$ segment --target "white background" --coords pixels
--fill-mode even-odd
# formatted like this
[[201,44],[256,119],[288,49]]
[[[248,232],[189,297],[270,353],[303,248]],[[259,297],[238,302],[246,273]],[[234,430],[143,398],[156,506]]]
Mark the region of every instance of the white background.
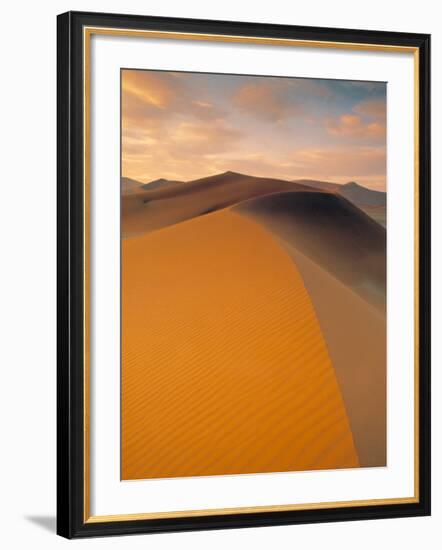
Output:
[[2,11],[1,50],[2,54],[1,119],[2,182],[0,199],[0,230],[2,250],[0,301],[2,345],[2,377],[0,409],[2,443],[0,457],[0,519],[2,527],[2,545],[6,548],[57,548],[68,545],[132,548],[149,546],[156,549],[186,548],[297,547],[338,549],[407,548],[439,548],[442,535],[442,488],[441,484],[442,444],[442,380],[438,367],[442,360],[440,332],[442,328],[440,286],[433,285],[433,490],[433,517],[423,518],[210,532],[78,541],[73,544],[54,535],[55,493],[55,14],[71,9],[221,19],[433,33],[433,211],[433,281],[442,278],[442,222],[438,210],[442,197],[440,183],[442,175],[441,152],[442,43],[441,14],[436,1],[390,2],[371,0],[369,9],[362,3],[358,10],[352,0],[318,1],[300,4],[278,0],[268,3],[247,0],[218,3],[187,0],[181,1],[88,1],[65,0],[56,2],[10,2]]

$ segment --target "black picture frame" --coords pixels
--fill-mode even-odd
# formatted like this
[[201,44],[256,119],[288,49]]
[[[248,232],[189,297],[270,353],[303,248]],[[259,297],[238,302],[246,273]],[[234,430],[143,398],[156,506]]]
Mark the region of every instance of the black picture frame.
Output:
[[[57,265],[58,279],[57,292],[58,310],[57,323],[58,362],[57,383],[57,534],[67,538],[247,527],[386,518],[430,515],[430,36],[426,34],[402,33],[202,20],[75,12],[69,12],[58,16],[57,67],[57,171],[58,189],[57,206],[58,216]],[[282,511],[116,521],[90,522],[85,517],[84,410],[85,394],[83,362],[84,338],[84,233],[85,213],[83,208],[84,146],[84,120],[83,52],[85,27],[100,27],[255,37],[412,47],[417,50],[419,62],[419,195],[418,258],[419,284],[419,384],[419,433],[418,446],[419,468],[419,499],[413,503],[375,505]]]

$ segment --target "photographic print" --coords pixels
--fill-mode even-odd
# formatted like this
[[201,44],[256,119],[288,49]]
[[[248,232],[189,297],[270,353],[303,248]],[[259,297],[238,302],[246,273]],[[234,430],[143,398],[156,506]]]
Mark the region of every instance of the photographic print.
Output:
[[426,34],[76,12],[66,12],[57,21],[57,534],[72,538],[420,516],[431,514],[430,463],[430,36]]
[[121,69],[121,479],[127,480],[377,467],[386,467],[386,187],[386,82],[378,82]]

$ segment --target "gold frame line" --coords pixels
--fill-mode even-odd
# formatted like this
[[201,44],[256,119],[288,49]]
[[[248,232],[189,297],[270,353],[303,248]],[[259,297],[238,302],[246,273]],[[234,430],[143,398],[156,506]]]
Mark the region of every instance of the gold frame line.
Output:
[[[83,410],[84,430],[84,523],[94,523],[158,519],[213,516],[221,515],[308,510],[415,503],[419,501],[419,298],[419,55],[418,47],[390,45],[305,40],[195,33],[108,28],[104,27],[83,27],[83,76],[84,110],[83,161],[84,175],[83,179],[84,247],[84,271],[83,275],[84,293],[84,335],[84,406]],[[92,516],[90,509],[90,383],[90,165],[90,72],[91,68],[90,49],[91,35],[103,35],[218,42],[228,42],[278,46],[324,48],[401,53],[412,53],[414,64],[414,334],[414,496],[408,497],[314,503],[261,506],[145,513]]]

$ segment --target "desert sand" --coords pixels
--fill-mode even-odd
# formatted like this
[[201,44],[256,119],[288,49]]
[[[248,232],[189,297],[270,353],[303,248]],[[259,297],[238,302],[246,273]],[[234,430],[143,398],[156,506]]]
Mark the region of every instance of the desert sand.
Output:
[[366,188],[354,182],[350,182],[346,184],[338,184],[329,182],[302,179],[293,181],[318,190],[322,190],[338,194],[348,200],[364,212],[374,220],[384,227],[386,227],[387,209],[387,193]]
[[354,292],[331,275],[324,269],[304,255],[291,243],[276,236],[295,263],[300,273],[313,305],[342,393],[361,467],[386,466],[386,321],[383,315]]
[[301,184],[275,179],[254,177],[233,172],[224,173],[184,183],[161,180],[145,185],[139,184],[137,191],[123,195],[122,206],[122,237],[135,236],[171,225],[233,205],[245,200],[283,191],[303,191],[312,189]]
[[[333,340],[322,312],[319,319],[314,301],[320,297],[315,277],[298,257],[299,266],[271,233],[249,216],[224,209],[188,220],[181,223],[122,241],[122,479],[129,479],[343,468],[358,467],[360,463],[352,432],[353,426],[363,429],[363,420],[356,419],[345,385],[345,376],[338,371],[350,371],[348,364],[334,368],[326,339]],[[354,306],[350,298],[346,311]]]
[[385,309],[386,279],[386,234],[385,229],[348,201],[335,194],[319,192],[301,192],[278,193],[244,202],[236,207],[236,211],[249,216],[261,223],[274,234],[288,242],[364,299],[384,313]]
[[361,466],[365,467],[386,466],[386,325],[385,316],[372,307],[359,296],[293,247],[290,252],[300,272],[313,304],[343,396]]

